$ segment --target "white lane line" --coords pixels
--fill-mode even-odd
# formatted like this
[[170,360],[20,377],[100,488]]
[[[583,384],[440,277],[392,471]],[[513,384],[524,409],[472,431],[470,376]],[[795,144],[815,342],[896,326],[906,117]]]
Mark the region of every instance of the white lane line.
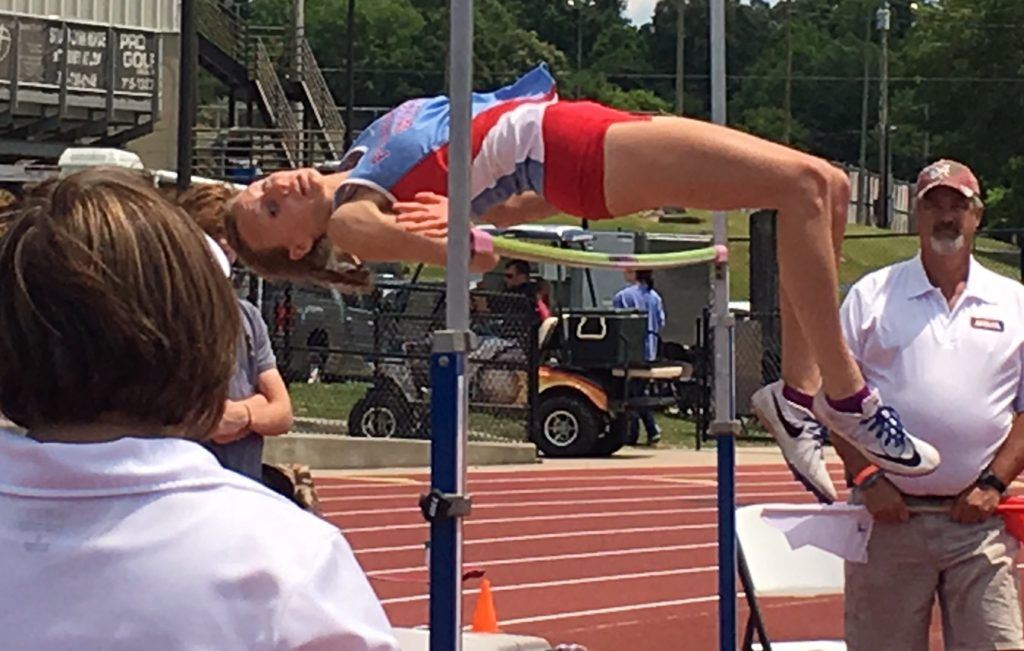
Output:
[[[713,491],[705,494],[691,495],[669,495],[603,499],[593,501],[602,505],[613,504],[625,504],[651,502],[675,502],[700,501],[717,498]],[[538,506],[581,505],[592,501],[570,500],[532,500],[523,502],[473,504],[472,508],[475,512],[484,509],[515,508],[525,508]],[[420,509],[416,507],[408,508],[393,508],[324,512],[323,517],[329,517],[411,513],[420,513]],[[779,492],[755,492],[737,493],[736,498],[773,498],[797,495],[810,495],[805,491],[783,491]]]
[[[471,471],[467,477],[470,488],[480,484],[526,484],[535,485],[545,482],[599,482],[603,484],[613,481],[655,481],[665,478],[692,479],[707,479],[714,480],[718,477],[712,467],[692,467],[699,472],[689,472],[680,468],[668,468],[664,474],[640,474],[618,475],[586,474],[575,475],[539,474],[532,476],[530,472],[517,472],[515,477],[503,478],[475,478]],[[419,480],[404,477],[402,481],[386,476],[380,476],[380,484],[392,484],[388,486],[363,486],[345,482],[360,482],[373,483],[375,478],[362,478],[346,480],[328,479],[321,479],[317,490],[403,488],[417,486],[421,487],[430,486],[429,476]],[[792,477],[792,473],[785,466],[780,464],[778,469],[755,471],[736,470],[736,478],[779,477]],[[834,479],[843,479],[842,466],[829,467],[829,475]],[[376,492],[368,492],[368,496],[380,494]]]
[[339,478],[317,478],[314,470],[314,481],[320,481],[325,488],[343,488],[347,487],[364,488],[370,487],[359,485],[365,483],[377,488],[386,487],[418,486],[430,482],[399,475],[368,475]]
[[[716,529],[716,523],[707,524],[693,524],[651,527],[637,527],[633,528],[559,532],[540,534],[468,540],[464,541],[463,545],[495,544],[559,538],[577,538],[591,536],[605,536],[619,534],[646,533],[688,530]],[[360,549],[356,549],[357,554],[377,553],[418,550],[425,549],[423,544]]]
[[[716,483],[703,483],[709,480],[700,480],[663,478],[653,485],[582,487],[551,489],[542,489],[479,491],[468,491],[472,497],[541,494],[546,494],[556,491],[561,495],[572,493],[599,493],[610,492],[619,493],[642,490],[656,490],[665,491],[666,487],[658,484],[664,483],[679,484],[679,488],[696,487],[704,487],[711,488],[716,487]],[[403,493],[387,495],[376,494],[357,497],[353,496],[321,497],[320,504],[356,501],[362,503],[374,501],[405,499],[412,501],[418,500],[418,493]],[[738,487],[745,489],[759,487],[794,486],[794,480],[777,482],[761,482],[743,483]]]
[[[486,569],[501,565],[511,565],[538,562],[558,561],[601,557],[626,556],[630,555],[711,548],[717,547],[717,542],[707,542],[703,543],[692,543],[668,546],[626,549],[570,554],[527,557],[496,560],[464,561],[464,565]],[[426,566],[422,564],[409,567],[377,570],[365,573],[371,577],[382,576],[426,570]],[[423,549],[422,545],[417,547],[419,549]]]
[[[569,611],[552,614],[498,621],[500,626],[512,626],[522,624],[528,624],[567,619],[598,616],[603,615],[671,607],[693,604],[715,602],[720,598],[716,595],[673,600],[633,604],[625,606],[620,606],[597,609],[576,611]],[[745,597],[745,592],[740,591],[736,597],[740,598]]]
[[[471,518],[464,521],[465,526],[498,524],[505,523],[519,523],[558,520],[557,521],[602,518],[619,518],[681,514],[704,513],[718,513],[717,507],[670,509],[608,512],[573,514],[562,514],[542,516],[524,516],[508,518],[495,518],[475,520]],[[411,524],[399,524],[351,528],[339,526],[343,534],[416,529],[428,530],[429,526],[425,521]]]
[[[492,592],[507,592],[555,587],[574,586],[614,581],[631,580],[700,573],[717,571],[717,566],[704,566],[700,567],[611,575],[554,581],[518,584],[492,587]],[[412,603],[429,600],[429,593],[411,596],[380,600],[383,605]],[[470,595],[479,593],[477,588],[463,591],[463,595]]]
[[[719,600],[718,595],[710,595],[677,600],[654,602],[580,611],[571,611],[567,612],[499,621],[499,626],[510,626],[581,617],[587,617],[660,608],[714,602]],[[840,599],[842,595],[828,595],[808,598],[788,598],[782,603],[768,603],[761,605],[762,609],[776,609],[798,607],[813,604],[820,604],[836,599]],[[740,589],[737,593],[737,599],[744,599],[746,593]],[[630,622],[612,622],[611,626],[626,624]]]

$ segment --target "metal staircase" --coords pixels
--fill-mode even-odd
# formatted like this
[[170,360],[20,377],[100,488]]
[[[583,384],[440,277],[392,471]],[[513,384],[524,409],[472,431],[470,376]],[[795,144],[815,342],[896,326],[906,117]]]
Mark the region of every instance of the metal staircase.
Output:
[[254,43],[255,51],[253,71],[256,89],[262,99],[261,105],[269,118],[269,122],[281,130],[280,140],[282,149],[290,167],[296,167],[299,160],[298,152],[301,145],[300,138],[301,125],[290,105],[273,63],[262,40],[258,39]]
[[299,77],[307,98],[311,112],[322,134],[323,140],[329,152],[336,160],[344,153],[345,126],[321,69],[308,42],[304,37],[299,37],[297,46]]
[[[264,172],[338,160],[343,153],[345,126],[320,67],[306,39],[292,37],[281,27],[252,26],[217,0],[199,0],[198,24],[201,65],[232,90],[233,95],[258,106],[264,123],[235,126],[232,115],[229,129],[196,128],[196,166],[208,174],[225,176],[227,161],[250,159],[250,165]],[[305,128],[293,105],[300,102],[306,115]]]

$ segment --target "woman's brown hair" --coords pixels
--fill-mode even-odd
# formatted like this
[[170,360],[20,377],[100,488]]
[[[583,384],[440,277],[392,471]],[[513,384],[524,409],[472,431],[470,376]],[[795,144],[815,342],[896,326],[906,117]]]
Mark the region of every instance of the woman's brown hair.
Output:
[[257,251],[248,246],[240,234],[234,217],[231,212],[231,204],[239,192],[223,184],[204,184],[192,186],[178,198],[179,205],[194,218],[208,234],[215,238],[223,237],[243,262],[254,271],[267,278],[301,282],[310,281],[337,287],[343,291],[356,292],[365,291],[372,286],[372,273],[358,259],[333,247],[325,235],[319,239],[308,254],[299,260],[292,260],[286,248]]
[[15,211],[0,246],[0,411],[23,427],[120,422],[179,428],[182,436],[203,437],[220,421],[236,356],[240,330],[239,309],[232,288],[216,264],[201,231],[181,210],[160,196],[148,179],[123,168],[91,168],[36,187]]

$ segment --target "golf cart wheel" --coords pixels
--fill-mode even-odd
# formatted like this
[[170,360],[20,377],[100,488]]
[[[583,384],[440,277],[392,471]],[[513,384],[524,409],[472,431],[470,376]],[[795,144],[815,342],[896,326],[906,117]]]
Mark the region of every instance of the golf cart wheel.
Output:
[[352,407],[348,421],[348,430],[350,435],[374,438],[386,438],[401,437],[414,428],[410,421],[413,416],[409,403],[397,391],[389,389],[372,389]]
[[608,429],[604,436],[598,439],[594,447],[594,455],[606,457],[612,455],[619,450],[625,445],[628,431],[628,419],[624,416],[620,416],[613,419],[609,424]]
[[550,457],[577,457],[592,454],[602,425],[600,415],[586,398],[571,394],[561,393],[549,397],[541,396],[538,416],[539,428],[537,445],[543,454]]

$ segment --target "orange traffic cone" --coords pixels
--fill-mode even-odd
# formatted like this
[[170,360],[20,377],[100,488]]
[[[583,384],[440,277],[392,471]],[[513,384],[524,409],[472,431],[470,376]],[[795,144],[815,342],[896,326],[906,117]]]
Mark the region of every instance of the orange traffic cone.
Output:
[[481,579],[479,595],[473,617],[472,628],[472,632],[485,633],[496,633],[500,632],[489,580],[485,578]]

